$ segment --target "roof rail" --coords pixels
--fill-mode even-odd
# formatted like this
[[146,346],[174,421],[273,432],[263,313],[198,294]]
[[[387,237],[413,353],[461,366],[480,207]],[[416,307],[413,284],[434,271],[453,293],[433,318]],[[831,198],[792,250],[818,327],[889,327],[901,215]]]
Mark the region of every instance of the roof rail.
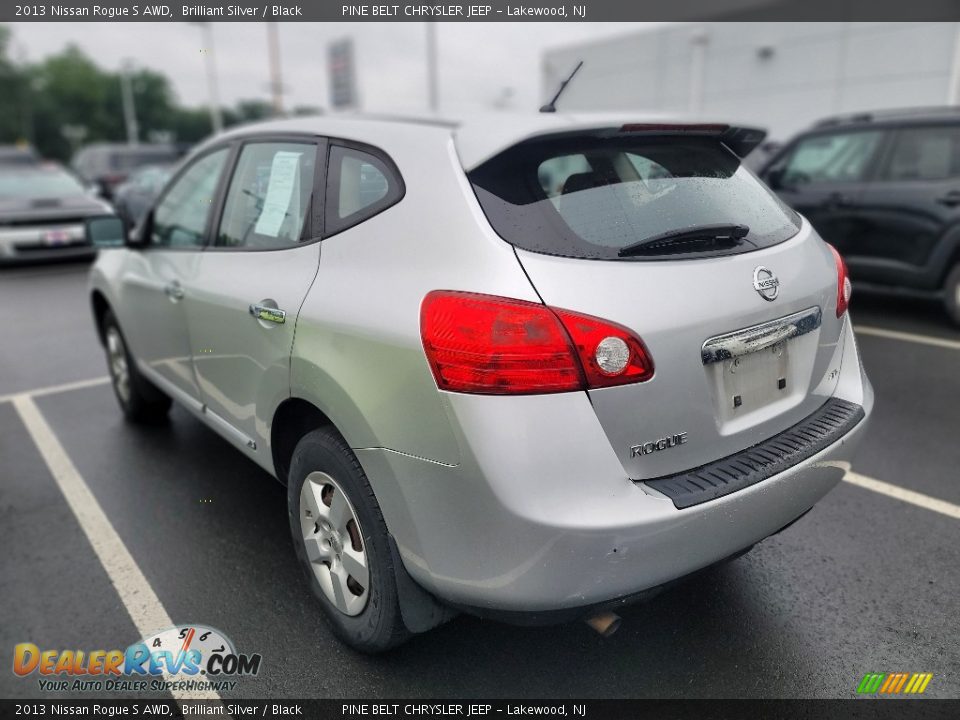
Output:
[[356,111],[325,117],[349,117],[355,119],[423,125],[434,126],[446,128],[456,128],[460,124],[458,120],[432,115],[420,115],[385,112],[364,112]]
[[854,112],[825,118],[815,123],[814,127],[819,128],[843,125],[922,117],[960,116],[960,106],[933,106],[929,107],[902,108],[871,111]]

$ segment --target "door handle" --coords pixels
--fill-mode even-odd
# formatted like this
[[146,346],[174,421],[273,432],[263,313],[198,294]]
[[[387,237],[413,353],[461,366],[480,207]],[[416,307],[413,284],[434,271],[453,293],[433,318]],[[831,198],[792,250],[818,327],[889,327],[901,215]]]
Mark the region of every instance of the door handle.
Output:
[[270,307],[260,304],[250,304],[249,309],[249,314],[258,320],[278,324],[284,324],[286,315],[285,311],[277,308]]
[[960,205],[960,190],[952,190],[937,198],[937,202],[948,207],[954,207]]
[[175,280],[164,286],[164,293],[171,301],[176,302],[180,300],[184,297],[184,291],[179,281]]

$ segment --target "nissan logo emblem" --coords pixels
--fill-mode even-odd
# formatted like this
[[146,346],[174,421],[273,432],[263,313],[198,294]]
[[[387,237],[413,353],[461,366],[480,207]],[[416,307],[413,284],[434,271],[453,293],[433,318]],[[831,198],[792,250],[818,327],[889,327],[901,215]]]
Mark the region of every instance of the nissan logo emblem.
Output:
[[772,301],[776,299],[778,295],[780,282],[777,276],[770,270],[763,266],[757,266],[753,273],[753,287],[761,297],[768,301]]

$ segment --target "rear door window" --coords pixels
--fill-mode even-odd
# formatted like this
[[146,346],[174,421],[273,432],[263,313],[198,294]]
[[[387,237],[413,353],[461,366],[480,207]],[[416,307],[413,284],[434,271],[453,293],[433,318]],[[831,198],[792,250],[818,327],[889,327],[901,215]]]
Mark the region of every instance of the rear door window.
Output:
[[[618,252],[626,246],[679,230],[712,225],[747,225],[750,230],[742,244],[714,251],[703,246],[676,251],[686,257],[742,252],[783,241],[798,232],[800,219],[741,164],[739,159],[716,139],[703,137],[624,137],[602,138],[586,136],[556,140],[528,141],[501,153],[468,174],[491,226],[507,241],[521,248],[555,255],[602,259],[619,259]],[[675,256],[672,252],[658,254],[659,258]]]
[[294,245],[300,241],[310,206],[315,176],[317,149],[313,143],[273,142],[247,143],[242,149],[227,194],[219,229],[216,235],[215,246],[226,248],[271,249]]
[[858,182],[864,179],[882,136],[882,131],[862,131],[828,135],[816,135],[802,139],[790,153],[783,171],[782,183],[783,187],[796,187],[810,184]]
[[884,179],[896,181],[937,181],[960,177],[960,127],[951,126],[909,128],[899,131],[896,136],[892,152],[884,174]]

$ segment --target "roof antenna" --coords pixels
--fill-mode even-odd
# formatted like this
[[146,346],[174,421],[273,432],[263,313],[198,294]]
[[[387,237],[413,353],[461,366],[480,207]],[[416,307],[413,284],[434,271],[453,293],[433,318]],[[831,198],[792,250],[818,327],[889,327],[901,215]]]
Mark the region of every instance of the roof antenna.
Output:
[[584,63],[581,59],[566,79],[561,83],[556,93],[550,101],[550,102],[542,106],[538,111],[542,113],[556,113],[556,103],[567,86],[580,69]]

